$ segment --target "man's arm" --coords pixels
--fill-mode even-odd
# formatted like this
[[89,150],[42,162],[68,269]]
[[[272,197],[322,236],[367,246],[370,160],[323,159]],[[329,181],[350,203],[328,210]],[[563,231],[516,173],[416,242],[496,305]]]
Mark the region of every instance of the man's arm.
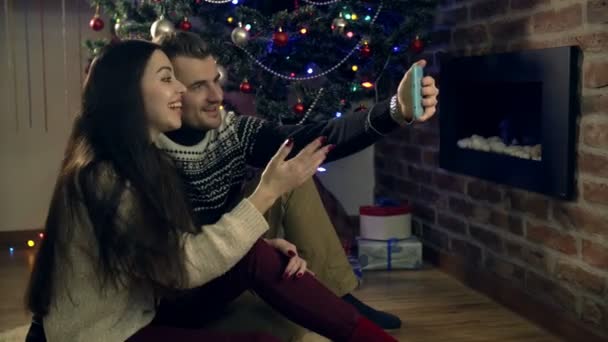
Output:
[[327,121],[302,125],[279,125],[256,118],[250,117],[238,117],[237,127],[241,141],[245,148],[247,164],[257,167],[262,167],[266,165],[279,146],[288,138],[293,139],[294,145],[292,157],[313,140],[323,136],[327,138],[326,143],[335,145],[334,149],[328,154],[326,161],[333,161],[355,153],[371,145],[387,134],[400,126],[390,115],[390,100],[386,100],[375,105],[368,111],[357,112],[344,117]]
[[[244,147],[247,163],[253,166],[261,167],[265,165],[283,141],[288,138],[292,138],[295,145],[292,154],[296,153],[313,140],[319,137],[327,137],[326,143],[336,145],[329,155],[326,160],[333,161],[357,152],[372,144],[401,125],[412,123],[414,119],[411,108],[414,99],[411,95],[412,87],[412,82],[421,82],[421,92],[423,112],[415,121],[428,121],[435,113],[439,91],[435,85],[435,80],[429,76],[415,80],[408,76],[412,67],[405,74],[398,87],[396,95],[390,99],[376,104],[367,112],[354,113],[343,118],[300,126],[295,125],[279,126],[261,122],[251,118],[241,121],[239,136]],[[427,62],[422,60],[415,63],[417,67],[423,68]]]

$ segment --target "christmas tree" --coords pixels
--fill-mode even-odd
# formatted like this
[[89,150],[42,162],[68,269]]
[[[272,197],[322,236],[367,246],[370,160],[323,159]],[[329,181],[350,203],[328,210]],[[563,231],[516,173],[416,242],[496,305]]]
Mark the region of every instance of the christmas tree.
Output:
[[[116,39],[151,39],[155,35],[178,29],[196,32],[212,47],[219,64],[226,68],[226,87],[230,90],[238,89],[243,92],[255,94],[257,113],[270,120],[286,123],[317,121],[340,116],[348,111],[366,109],[359,103],[366,98],[382,99],[396,89],[396,83],[427,43],[426,30],[432,22],[437,0],[307,0],[281,1],[259,0],[89,0],[96,12],[90,23],[91,29],[100,30],[105,25],[99,15],[101,11],[111,18],[111,29]],[[92,56],[108,41],[87,41]]]

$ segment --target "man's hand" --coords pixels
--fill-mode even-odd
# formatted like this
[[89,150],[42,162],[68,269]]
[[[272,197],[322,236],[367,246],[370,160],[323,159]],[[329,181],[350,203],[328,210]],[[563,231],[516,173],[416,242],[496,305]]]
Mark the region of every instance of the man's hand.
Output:
[[307,262],[303,259],[299,257],[296,246],[287,241],[283,239],[264,239],[264,241],[290,258],[290,260],[287,266],[283,275],[283,278],[286,279],[291,277],[295,274],[297,278],[301,278],[304,274],[304,272],[307,272],[314,276],[315,274],[311,271],[307,269]]
[[[435,84],[435,78],[428,76],[422,77],[422,98],[423,96],[422,104],[424,111],[422,116],[417,121],[423,122],[428,120],[436,113],[437,98],[439,91]],[[410,122],[413,119],[406,109],[411,107],[412,103],[407,103],[406,99],[410,98],[407,94],[410,90],[406,82],[406,81],[411,71],[411,67],[405,74],[398,87],[397,94],[397,100],[400,112],[404,117],[406,121]],[[427,65],[425,60],[420,60],[415,63],[423,68]]]

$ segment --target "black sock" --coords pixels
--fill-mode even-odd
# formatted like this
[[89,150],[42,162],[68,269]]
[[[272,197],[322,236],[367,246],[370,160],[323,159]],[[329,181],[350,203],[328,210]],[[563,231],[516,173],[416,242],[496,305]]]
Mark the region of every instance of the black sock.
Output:
[[362,302],[351,294],[347,294],[342,297],[343,300],[349,303],[355,307],[360,313],[368,319],[384,329],[397,329],[401,327],[401,320],[395,315],[377,310],[369,306]]

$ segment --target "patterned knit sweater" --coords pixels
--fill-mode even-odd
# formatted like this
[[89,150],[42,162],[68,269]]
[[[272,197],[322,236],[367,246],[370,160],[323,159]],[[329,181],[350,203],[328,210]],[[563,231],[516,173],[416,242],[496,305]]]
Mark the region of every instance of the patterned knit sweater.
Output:
[[223,214],[235,206],[241,198],[241,192],[245,177],[246,166],[262,168],[266,166],[281,144],[290,136],[294,141],[293,155],[319,136],[327,136],[327,144],[335,144],[336,148],[328,155],[327,161],[335,160],[357,152],[372,144],[385,134],[400,126],[389,115],[389,100],[377,104],[367,112],[363,111],[338,119],[305,125],[277,125],[252,116],[237,116],[232,112],[222,113],[224,123],[217,129],[208,131],[202,140],[193,145],[180,144],[184,139],[180,130],[167,135],[162,135],[158,142],[159,147],[171,156],[181,172],[193,212],[195,222],[200,225],[216,222]]

